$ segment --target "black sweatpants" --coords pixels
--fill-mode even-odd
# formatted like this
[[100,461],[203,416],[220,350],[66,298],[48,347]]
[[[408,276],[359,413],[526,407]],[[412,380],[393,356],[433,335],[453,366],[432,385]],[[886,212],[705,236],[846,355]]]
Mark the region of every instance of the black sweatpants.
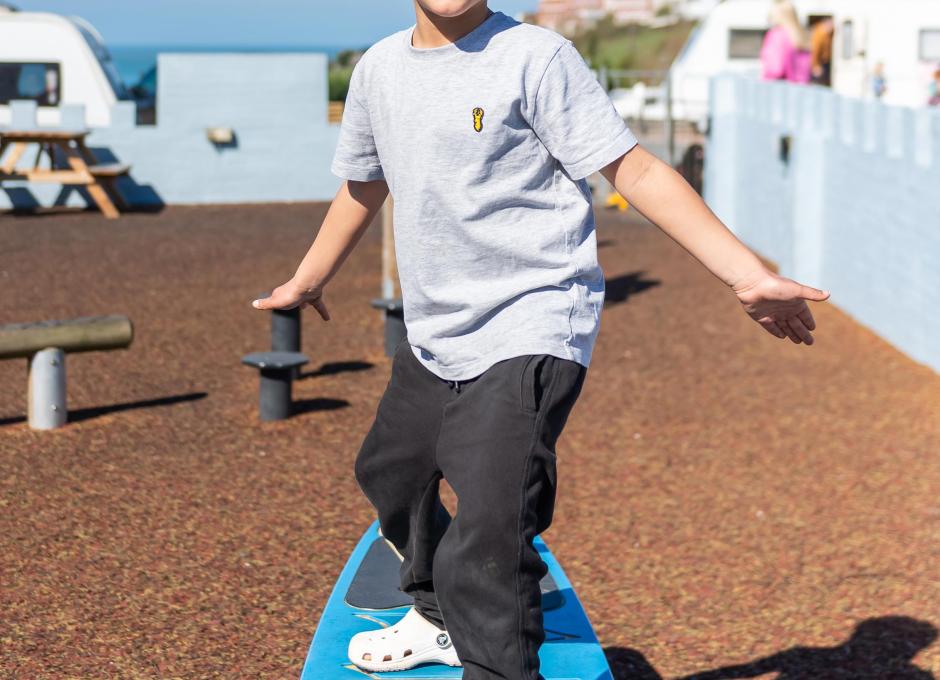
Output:
[[[538,650],[544,639],[539,581],[547,570],[531,542],[551,524],[556,488],[555,443],[580,392],[586,369],[577,363],[547,355],[522,356],[497,363],[475,379],[455,383],[438,378],[418,361],[407,342],[401,343],[394,358],[391,377],[372,426],[357,457],[355,469],[358,483],[377,510],[383,534],[402,553],[401,589],[414,597],[418,611],[448,631],[464,668],[464,680],[536,680],[540,677]],[[444,476],[458,496],[458,510],[453,520],[439,499],[439,481]]]

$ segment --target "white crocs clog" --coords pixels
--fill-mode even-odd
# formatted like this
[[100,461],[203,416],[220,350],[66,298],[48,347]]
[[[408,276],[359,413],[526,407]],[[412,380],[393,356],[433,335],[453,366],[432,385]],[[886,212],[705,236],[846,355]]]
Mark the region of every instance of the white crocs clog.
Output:
[[449,635],[424,618],[412,607],[395,625],[386,628],[358,633],[351,638],[348,649],[349,660],[359,668],[372,672],[408,670],[422,663],[436,663],[454,666],[461,665]]

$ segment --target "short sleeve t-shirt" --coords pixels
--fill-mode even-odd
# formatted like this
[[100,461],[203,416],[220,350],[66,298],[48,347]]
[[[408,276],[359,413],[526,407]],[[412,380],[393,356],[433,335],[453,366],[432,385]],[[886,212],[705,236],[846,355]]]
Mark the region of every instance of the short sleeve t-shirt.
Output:
[[332,171],[341,178],[358,181],[386,180],[394,199],[394,235],[408,341],[416,357],[432,372],[448,381],[474,378],[499,361],[526,354],[550,354],[588,366],[597,334],[605,284],[597,259],[591,196],[585,177],[620,157],[637,142],[572,44],[554,32],[516,21],[496,11],[470,33],[443,48],[417,49],[411,43],[413,27],[384,39],[368,50],[353,71]]

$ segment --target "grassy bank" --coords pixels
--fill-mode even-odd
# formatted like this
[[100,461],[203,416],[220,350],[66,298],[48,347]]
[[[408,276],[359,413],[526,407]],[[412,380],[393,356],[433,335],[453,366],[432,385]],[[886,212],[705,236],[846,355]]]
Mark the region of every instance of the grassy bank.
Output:
[[608,19],[601,22],[594,28],[576,35],[572,39],[578,49],[594,68],[658,70],[668,68],[683,46],[695,24],[688,21],[682,21],[672,25],[659,28],[638,25],[616,26]]
[[[637,25],[617,26],[609,19],[602,21],[594,28],[576,35],[572,39],[579,51],[594,68],[660,70],[668,68],[684,44],[695,23],[685,21],[659,28]],[[354,62],[362,51],[348,50],[338,54],[330,64],[329,75],[329,100],[334,101],[345,101]]]

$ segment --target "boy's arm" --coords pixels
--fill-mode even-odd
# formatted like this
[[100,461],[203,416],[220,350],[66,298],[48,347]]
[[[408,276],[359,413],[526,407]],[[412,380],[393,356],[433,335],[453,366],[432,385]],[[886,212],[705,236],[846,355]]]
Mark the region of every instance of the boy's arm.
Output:
[[757,257],[728,230],[680,175],[639,145],[600,171],[634,207],[678,243],[735,292],[748,314],[769,332],[780,338],[788,337],[795,343],[812,344],[815,323],[805,300],[823,301],[829,294],[777,275],[766,268]]
[[263,310],[313,306],[324,320],[329,320],[329,313],[322,299],[323,289],[355,246],[381,207],[388,193],[388,187],[384,180],[361,182],[348,180],[343,183],[332,202],[315,239],[291,280],[275,289],[269,297],[253,301],[254,308]]

